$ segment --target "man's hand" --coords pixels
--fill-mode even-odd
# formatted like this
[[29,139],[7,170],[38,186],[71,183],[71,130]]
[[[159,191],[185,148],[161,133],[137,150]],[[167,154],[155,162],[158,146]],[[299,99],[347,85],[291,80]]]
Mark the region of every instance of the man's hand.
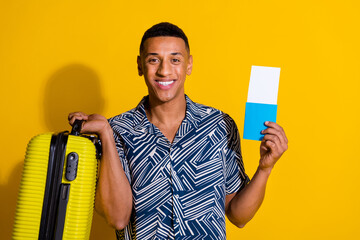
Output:
[[259,168],[262,170],[268,170],[270,171],[278,160],[287,149],[288,147],[288,141],[284,131],[282,127],[277,124],[273,122],[266,122],[265,125],[269,127],[261,132],[265,135],[260,146],[260,156],[261,156],[259,164]]
[[73,125],[75,120],[85,120],[82,125],[81,132],[82,133],[95,133],[99,135],[100,137],[107,131],[111,129],[106,118],[104,116],[97,114],[88,115],[84,113],[80,112],[74,112],[69,114],[68,119],[71,126]]
[[226,196],[226,213],[230,221],[238,227],[243,227],[255,214],[259,208],[264,198],[266,185],[269,176],[273,167],[277,161],[287,149],[287,145],[288,141],[284,131],[279,125],[273,122],[266,122],[267,129],[261,132],[265,135],[260,146],[260,154],[261,156],[259,166],[250,183],[244,187],[241,191]]
[[132,210],[132,191],[128,180],[123,169],[123,167],[117,151],[112,129],[106,118],[104,116],[97,114],[88,115],[81,112],[75,112],[69,114],[68,118],[70,125],[74,125],[75,120],[84,120],[81,132],[84,133],[94,133],[98,134],[102,143],[102,157],[99,166],[99,177],[96,189],[95,206],[96,211],[106,219],[111,226],[119,230],[125,228],[129,222]]

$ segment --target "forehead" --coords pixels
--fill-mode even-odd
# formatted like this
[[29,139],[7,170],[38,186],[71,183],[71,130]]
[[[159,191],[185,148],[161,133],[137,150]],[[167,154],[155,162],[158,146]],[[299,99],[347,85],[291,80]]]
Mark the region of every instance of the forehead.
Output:
[[157,37],[154,37],[146,39],[144,43],[144,48],[143,52],[144,54],[149,53],[165,53],[178,52],[185,53],[187,52],[184,40],[180,38],[176,37],[166,37],[161,36]]

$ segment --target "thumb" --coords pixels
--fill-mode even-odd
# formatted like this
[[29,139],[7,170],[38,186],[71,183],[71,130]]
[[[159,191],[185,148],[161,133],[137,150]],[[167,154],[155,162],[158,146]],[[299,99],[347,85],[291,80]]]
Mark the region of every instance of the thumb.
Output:
[[79,132],[84,133],[90,133],[92,128],[92,121],[85,121],[85,119],[82,123],[81,127],[81,131]]

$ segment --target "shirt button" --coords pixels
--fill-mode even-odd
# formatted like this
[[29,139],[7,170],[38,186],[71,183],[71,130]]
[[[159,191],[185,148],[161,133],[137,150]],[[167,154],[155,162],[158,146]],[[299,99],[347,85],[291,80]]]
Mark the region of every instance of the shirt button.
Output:
[[176,219],[176,223],[179,223],[179,219]]

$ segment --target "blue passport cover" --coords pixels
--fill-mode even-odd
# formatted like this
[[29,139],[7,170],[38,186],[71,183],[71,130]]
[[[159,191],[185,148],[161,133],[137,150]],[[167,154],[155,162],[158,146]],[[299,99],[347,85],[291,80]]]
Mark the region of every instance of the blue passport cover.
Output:
[[268,127],[263,124],[267,121],[276,122],[277,112],[277,105],[269,104],[255,103],[247,102],[246,104],[243,139],[245,139],[261,141],[264,135],[260,132]]

